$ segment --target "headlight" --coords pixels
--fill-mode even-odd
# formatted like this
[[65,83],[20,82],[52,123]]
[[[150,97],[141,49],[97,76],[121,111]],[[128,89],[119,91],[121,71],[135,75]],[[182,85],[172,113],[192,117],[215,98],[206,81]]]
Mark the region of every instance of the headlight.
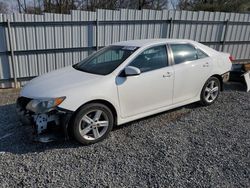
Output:
[[54,98],[38,99],[34,99],[29,102],[26,107],[26,109],[36,113],[45,113],[50,111],[54,109],[64,101],[66,97],[57,97],[59,98]]

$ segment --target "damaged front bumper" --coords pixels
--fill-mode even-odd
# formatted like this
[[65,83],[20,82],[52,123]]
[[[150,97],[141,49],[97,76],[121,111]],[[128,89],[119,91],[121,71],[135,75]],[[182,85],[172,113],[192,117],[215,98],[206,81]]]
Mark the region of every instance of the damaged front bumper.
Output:
[[50,111],[45,113],[36,113],[32,111],[27,109],[27,105],[32,99],[24,97],[19,97],[17,100],[16,106],[16,110],[19,117],[22,123],[26,125],[30,125],[34,128],[33,134],[35,137],[34,136],[34,140],[43,142],[47,142],[52,141],[56,139],[56,135],[63,135],[64,139],[68,139],[68,126],[73,113],[73,112],[68,110],[57,107]]

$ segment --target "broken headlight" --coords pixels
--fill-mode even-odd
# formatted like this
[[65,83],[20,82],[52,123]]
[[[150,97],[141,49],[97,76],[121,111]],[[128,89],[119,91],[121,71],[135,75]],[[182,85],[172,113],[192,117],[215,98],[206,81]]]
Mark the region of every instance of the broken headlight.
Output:
[[57,97],[59,98],[54,98],[38,99],[34,99],[29,102],[26,107],[26,109],[31,111],[37,114],[40,113],[45,113],[50,111],[54,109],[64,101],[66,97]]

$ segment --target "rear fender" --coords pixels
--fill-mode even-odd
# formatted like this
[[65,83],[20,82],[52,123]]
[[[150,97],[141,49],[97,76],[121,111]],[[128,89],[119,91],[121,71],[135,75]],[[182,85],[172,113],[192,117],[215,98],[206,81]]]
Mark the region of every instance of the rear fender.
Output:
[[250,91],[250,71],[247,72],[243,74],[244,78],[247,88],[247,92]]

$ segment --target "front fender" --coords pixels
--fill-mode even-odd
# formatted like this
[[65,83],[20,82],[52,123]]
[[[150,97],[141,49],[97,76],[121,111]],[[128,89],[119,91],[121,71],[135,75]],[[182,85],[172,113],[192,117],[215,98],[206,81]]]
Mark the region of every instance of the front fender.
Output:
[[65,94],[66,98],[58,107],[63,108],[74,112],[78,109],[83,105],[91,101],[98,100],[103,100],[108,102],[112,104],[115,109],[117,113],[117,115],[120,114],[119,107],[119,102],[118,97],[117,90],[116,86],[114,82],[112,84],[112,80],[108,80],[110,81],[103,82],[84,88],[77,88],[73,90],[75,91],[69,91]]

